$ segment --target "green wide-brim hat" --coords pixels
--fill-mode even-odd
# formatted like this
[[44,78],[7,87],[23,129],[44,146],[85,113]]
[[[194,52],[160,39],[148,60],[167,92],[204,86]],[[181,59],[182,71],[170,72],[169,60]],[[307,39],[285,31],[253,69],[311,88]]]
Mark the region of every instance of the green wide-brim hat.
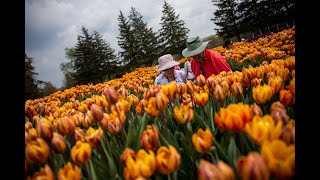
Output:
[[186,48],[182,51],[182,55],[185,57],[190,57],[196,55],[200,53],[205,49],[208,44],[208,41],[204,42],[201,40],[199,36],[195,36],[197,37],[194,37],[187,39],[186,44],[187,48]]

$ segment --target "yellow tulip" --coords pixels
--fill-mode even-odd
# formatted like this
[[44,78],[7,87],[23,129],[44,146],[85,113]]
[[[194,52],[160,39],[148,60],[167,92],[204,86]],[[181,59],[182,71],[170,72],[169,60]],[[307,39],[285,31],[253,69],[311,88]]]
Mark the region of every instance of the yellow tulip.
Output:
[[91,147],[89,143],[80,141],[77,141],[73,147],[72,146],[71,153],[71,157],[73,161],[74,162],[78,164],[85,164],[91,157],[92,148]]
[[81,180],[81,171],[79,167],[77,165],[73,165],[69,162],[61,168],[59,169],[58,174],[58,180],[66,180],[70,179],[75,180]]
[[46,140],[50,141],[52,139],[53,135],[53,130],[54,128],[52,124],[45,118],[42,118],[38,121],[37,126],[37,132],[38,136]]
[[86,133],[85,138],[86,142],[88,142],[91,146],[93,148],[99,147],[98,146],[101,142],[103,134],[103,131],[101,127],[100,127],[97,129],[95,129],[91,127],[90,126]]
[[48,145],[45,140],[39,137],[34,140],[31,141],[26,145],[25,150],[26,160],[27,158],[28,162],[35,163],[45,163],[48,158],[50,154],[50,149]]
[[194,93],[193,99],[195,103],[196,104],[200,106],[200,107],[204,107],[208,102],[209,98],[209,94],[205,92],[201,92],[203,93]]
[[253,97],[256,103],[257,102],[259,104],[264,104],[270,100],[273,96],[273,91],[271,87],[272,86],[270,86],[266,84],[262,85],[264,86],[260,85],[256,85],[258,86],[252,88]]
[[181,105],[180,103],[180,107],[174,106],[174,116],[178,123],[183,124],[184,124],[191,121],[192,120],[194,116],[194,112],[192,108],[188,105],[186,105],[182,103]]
[[53,180],[55,180],[55,176],[54,173],[48,164],[45,164],[45,166],[40,168],[40,170],[34,173],[33,177],[31,178],[36,180],[40,179]]
[[268,80],[268,85],[272,88],[273,92],[273,94],[278,94],[276,93],[280,92],[281,88],[282,90],[284,86],[284,80],[279,76],[273,76],[275,77],[270,77]]

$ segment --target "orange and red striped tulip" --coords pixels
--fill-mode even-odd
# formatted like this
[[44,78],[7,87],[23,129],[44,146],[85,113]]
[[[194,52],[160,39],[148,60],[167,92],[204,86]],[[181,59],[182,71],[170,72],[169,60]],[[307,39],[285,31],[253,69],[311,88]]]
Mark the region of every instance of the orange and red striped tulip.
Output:
[[201,93],[194,93],[193,98],[193,99],[195,103],[196,104],[200,106],[200,107],[204,107],[208,102],[209,98],[209,94],[207,92],[203,92]]
[[35,172],[32,178],[32,179],[39,180],[43,179],[48,180],[55,180],[55,176],[54,173],[51,168],[48,164],[45,164],[43,168],[42,166],[39,171]]
[[93,118],[93,122],[98,122],[102,120],[103,116],[103,111],[101,106],[100,108],[100,106],[96,104],[92,104],[90,109],[92,113]]
[[141,146],[146,150],[151,150],[155,152],[158,148],[159,144],[159,136],[157,127],[154,125],[147,125],[146,130],[143,131],[141,135],[140,142]]
[[174,172],[179,167],[181,162],[180,159],[181,158],[180,155],[174,146],[169,145],[169,147],[163,146],[162,146],[157,150],[156,159],[156,170],[162,174],[170,174]]
[[85,138],[86,142],[88,142],[90,144],[92,148],[97,148],[100,144],[102,139],[103,133],[103,131],[101,127],[100,127],[97,129],[95,129],[91,127],[90,126],[86,133]]
[[60,134],[56,132],[53,132],[53,137],[51,141],[52,148],[53,148],[56,153],[61,153],[61,154],[65,152],[66,148],[66,143],[64,137]]
[[210,150],[210,149],[213,144],[213,137],[211,131],[207,128],[204,130],[200,128],[199,128],[196,133],[195,132],[192,136],[192,143],[196,150],[200,153],[204,153]]
[[242,180],[249,180],[254,179],[265,180],[269,180],[270,176],[270,174],[266,163],[262,157],[258,152],[256,152],[252,151],[254,152],[249,152],[249,154],[245,156],[240,156],[237,161],[236,166],[240,176]]
[[45,140],[39,137],[34,140],[31,141],[26,145],[25,150],[26,160],[27,158],[28,162],[35,163],[45,163],[48,158],[50,154],[50,149],[48,145]]
[[212,163],[204,159],[201,159],[198,165],[197,170],[197,179],[200,180],[206,180],[210,179],[215,180],[215,179],[231,180],[235,180],[235,174],[230,166],[222,161],[220,161],[216,164],[212,164]]
[[272,86],[270,86],[266,84],[262,85],[264,86],[260,85],[256,85],[258,86],[252,88],[253,97],[256,103],[260,104],[264,104],[270,100],[273,96],[273,91],[271,87]]
[[293,106],[295,103],[295,95],[293,93],[292,94],[290,90],[282,89],[280,92],[279,99],[280,97],[280,102],[286,107]]
[[48,141],[50,141],[52,139],[53,135],[53,130],[54,128],[52,124],[45,118],[42,118],[38,121],[37,126],[37,132],[38,136]]
[[75,180],[81,180],[81,172],[80,168],[76,165],[71,164],[71,162],[69,162],[61,168],[59,169],[58,174],[58,180],[66,180],[70,179]]
[[192,108],[190,106],[183,103],[179,105],[181,106],[180,107],[174,106],[174,116],[178,123],[183,124],[184,124],[191,121],[192,120],[194,116],[194,112]]
[[72,146],[71,153],[71,157],[74,163],[81,164],[85,164],[91,157],[92,149],[89,143],[80,141],[77,141],[73,147]]

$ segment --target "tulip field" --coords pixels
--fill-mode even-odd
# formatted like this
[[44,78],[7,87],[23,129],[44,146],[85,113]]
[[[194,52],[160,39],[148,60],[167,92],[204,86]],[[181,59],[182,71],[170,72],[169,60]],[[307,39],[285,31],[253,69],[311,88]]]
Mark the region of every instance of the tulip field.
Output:
[[[225,72],[206,78],[200,74],[195,81],[179,84],[172,82],[166,85],[155,85],[154,80],[157,75],[156,66],[140,68],[119,78],[98,84],[79,85],[63,91],[58,91],[46,97],[25,101],[25,179],[67,180],[144,179],[154,180],[207,179],[240,180],[255,179],[294,179],[295,173],[295,28],[293,27],[250,42],[234,42],[232,49],[227,51],[221,46],[213,48],[225,58],[241,64],[254,64],[259,57],[265,59],[259,65],[244,67],[239,71]],[[180,60],[181,66],[188,59],[184,58]]]

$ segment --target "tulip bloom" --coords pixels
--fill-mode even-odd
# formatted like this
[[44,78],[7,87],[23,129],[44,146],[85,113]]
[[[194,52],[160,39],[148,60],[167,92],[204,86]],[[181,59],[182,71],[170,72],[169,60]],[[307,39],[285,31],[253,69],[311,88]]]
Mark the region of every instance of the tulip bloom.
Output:
[[219,179],[228,180],[234,180],[236,179],[235,174],[230,166],[222,161],[220,161],[216,164],[213,164],[206,160],[202,159],[201,159],[197,168],[197,170],[198,180]]
[[281,121],[276,124],[272,118],[272,116],[267,114],[262,117],[258,116],[254,116],[251,122],[247,124],[245,128],[245,132],[251,137],[256,144],[261,145],[264,141],[269,140],[269,141],[277,139],[279,137],[283,126]]
[[295,95],[295,78],[292,78],[289,84],[289,89],[292,94]]
[[287,145],[295,144],[295,120],[289,120],[287,124],[286,124],[282,130],[280,137],[280,139],[284,141]]
[[158,130],[156,126],[152,125],[147,125],[147,126],[146,130],[143,131],[141,135],[140,142],[141,146],[146,150],[148,151],[149,150],[156,151],[158,149],[159,143],[159,139]]
[[118,91],[117,91],[113,88],[115,87],[109,86],[104,89],[102,94],[105,96],[109,104],[115,104],[118,100],[120,95],[119,95]]
[[77,141],[75,145],[72,147],[71,152],[71,157],[73,161],[74,162],[78,164],[85,164],[91,157],[92,148],[91,148],[90,144],[85,142],[79,141]]
[[57,128],[62,135],[67,135],[73,133],[75,128],[75,124],[72,119],[66,116],[58,119],[57,120]]
[[50,149],[46,141],[39,137],[32,141],[31,141],[26,145],[25,150],[26,160],[27,158],[28,162],[35,163],[45,163],[48,158],[50,154]]
[[145,112],[150,115],[150,116],[155,117],[159,116],[162,111],[157,108],[156,105],[156,99],[155,97],[151,97],[148,102],[148,103],[147,107],[144,108]]
[[178,123],[183,124],[184,124],[191,121],[192,120],[194,116],[194,112],[192,108],[188,105],[186,105],[182,103],[181,105],[180,103],[180,107],[175,106],[173,112],[174,110],[174,116]]
[[206,79],[201,73],[200,75],[196,77],[196,83],[199,87],[203,87],[206,83]]
[[224,130],[238,131],[242,131],[247,123],[251,120],[252,116],[252,110],[249,106],[248,104],[238,103],[236,104],[231,104],[229,105],[225,108],[220,108],[220,112],[215,112],[214,117],[215,122],[217,125],[219,129]]
[[90,109],[92,113],[93,119],[93,121],[97,121],[98,122],[102,120],[103,116],[103,111],[101,106],[100,108],[100,106],[96,104],[92,104]]
[[295,102],[295,98],[294,94],[292,94],[290,90],[282,89],[280,92],[279,99],[280,97],[280,102],[286,107],[293,106]]
[[133,149],[129,148],[126,148],[122,153],[120,156],[120,161],[123,166],[125,166],[126,162],[129,157],[135,159],[136,153]]
[[46,140],[50,141],[52,139],[53,135],[53,128],[54,128],[52,124],[45,118],[42,118],[38,121],[37,126],[37,132],[38,136]]
[[95,148],[99,146],[97,145],[100,145],[103,134],[103,131],[101,127],[100,127],[97,129],[95,129],[91,127],[90,126],[86,133],[85,138],[86,142],[88,142],[91,146],[91,147]]
[[69,179],[76,180],[81,180],[81,172],[80,168],[76,165],[73,165],[69,162],[61,168],[59,169],[58,174],[58,180],[65,180]]
[[33,179],[42,179],[51,180],[55,180],[54,172],[52,170],[48,164],[45,164],[45,166],[40,168],[41,169],[37,172],[35,172],[32,178]]
[[279,92],[280,92],[281,88],[282,90],[284,86],[284,80],[279,76],[273,76],[275,77],[270,77],[268,80],[268,85],[272,88],[273,92],[273,94],[275,94]]
[[271,87],[272,86],[270,86],[266,84],[262,85],[264,86],[260,85],[256,85],[258,86],[252,88],[253,97],[256,103],[257,102],[259,104],[264,104],[269,101],[272,97],[273,95],[273,91]]
[[160,91],[156,96],[156,105],[157,109],[161,110],[162,111],[167,108],[168,102],[169,101],[167,96],[162,92],[164,91]]
[[267,141],[262,144],[261,150],[261,154],[267,165],[269,169],[271,175],[277,178],[278,179],[290,179],[294,176],[295,172],[295,146],[294,144],[288,145],[284,142],[280,140],[277,139],[272,141]]
[[156,159],[156,170],[162,174],[170,174],[174,172],[179,166],[181,162],[180,161],[180,154],[179,154],[174,146],[169,145],[169,147],[162,146],[157,150]]
[[231,86],[230,90],[232,94],[236,97],[238,97],[243,94],[243,88],[241,84],[242,83],[234,82]]
[[217,84],[214,89],[213,94],[214,100],[221,103],[224,101],[227,96],[227,94],[224,89],[221,85]]
[[112,135],[119,134],[122,130],[122,124],[118,116],[118,113],[115,111],[113,111],[109,114],[104,113],[104,117],[101,121],[102,126],[105,130],[106,128],[109,134],[110,133]]
[[61,134],[54,132],[53,135],[53,137],[51,141],[51,144],[53,148],[56,153],[61,153],[61,154],[65,152],[66,148],[66,143],[64,138]]
[[203,93],[194,93],[193,99],[195,103],[196,104],[200,106],[200,107],[204,107],[208,102],[209,98],[209,94],[205,92],[201,92]]
[[85,139],[85,132],[80,127],[76,127],[74,133],[74,142],[79,141],[83,141],[84,143]]
[[252,109],[252,117],[256,116],[254,115],[263,116],[263,113],[261,108],[255,103],[254,102],[251,106],[250,104],[250,108]]
[[241,156],[237,161],[236,166],[240,176],[242,180],[249,180],[254,179],[265,180],[269,180],[270,174],[266,163],[262,157],[258,152],[251,152],[246,156]]
[[199,153],[203,153],[209,151],[213,143],[213,137],[211,132],[208,128],[203,131],[203,129],[199,128],[196,133],[195,132],[192,136],[192,143],[195,148]]

